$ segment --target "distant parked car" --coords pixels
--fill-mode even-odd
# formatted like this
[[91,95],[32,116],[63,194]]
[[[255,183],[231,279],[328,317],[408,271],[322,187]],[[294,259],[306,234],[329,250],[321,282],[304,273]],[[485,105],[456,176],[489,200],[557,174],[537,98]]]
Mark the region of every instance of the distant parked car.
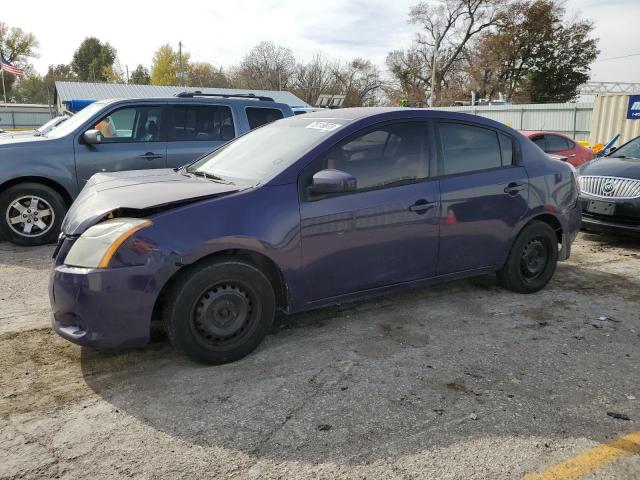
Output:
[[44,135],[54,128],[61,124],[61,123],[65,121],[70,117],[67,115],[61,115],[53,118],[48,121],[39,127],[33,130],[19,131],[0,131],[0,139],[5,138],[27,137],[32,136],[39,136]]
[[162,168],[182,166],[218,148],[234,138],[260,126],[294,114],[288,105],[274,102],[270,98],[238,95],[234,97],[184,93],[177,97],[144,99],[106,100],[92,103],[53,129],[41,134],[15,137],[0,137],[0,236],[19,245],[36,245],[54,242],[59,233],[62,220],[70,204],[93,174],[100,172]]
[[497,272],[500,283],[515,292],[530,293],[543,289],[554,273],[557,260],[567,258],[580,224],[576,171],[569,164],[552,160],[516,131],[486,118],[437,110],[360,108],[314,112],[282,120],[249,133],[185,168],[96,174],[85,187],[65,218],[52,272],[50,288],[54,329],[63,337],[78,344],[96,347],[136,346],[147,343],[152,315],[162,319],[172,344],[201,362],[222,363],[238,359],[255,349],[269,331],[276,309],[289,313],[468,276]]
[[527,137],[540,147],[544,152],[562,157],[566,157],[568,162],[577,168],[583,164],[593,159],[594,155],[592,151],[576,142],[567,136],[554,132],[532,131],[521,131],[521,133]]
[[607,155],[586,164],[579,169],[579,176],[581,188],[582,214],[582,222],[583,228],[596,231],[640,234],[640,137],[636,137]]

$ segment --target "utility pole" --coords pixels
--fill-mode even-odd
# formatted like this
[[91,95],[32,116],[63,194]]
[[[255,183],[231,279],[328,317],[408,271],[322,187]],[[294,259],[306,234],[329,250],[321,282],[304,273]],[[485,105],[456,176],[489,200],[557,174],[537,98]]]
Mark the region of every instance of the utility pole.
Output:
[[125,66],[126,72],[126,83],[129,84],[129,72],[128,65]]
[[183,42],[179,41],[179,70],[178,74],[179,82],[179,86],[183,86],[183,78],[182,57],[182,43]]

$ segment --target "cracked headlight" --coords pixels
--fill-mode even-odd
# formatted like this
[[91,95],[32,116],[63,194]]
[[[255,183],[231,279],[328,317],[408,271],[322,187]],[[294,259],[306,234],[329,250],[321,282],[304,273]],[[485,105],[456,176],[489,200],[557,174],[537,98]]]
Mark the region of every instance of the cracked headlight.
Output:
[[110,261],[120,246],[136,232],[153,224],[150,220],[133,218],[117,218],[104,221],[87,229],[74,243],[64,261],[66,265],[79,267],[96,268],[108,268]]

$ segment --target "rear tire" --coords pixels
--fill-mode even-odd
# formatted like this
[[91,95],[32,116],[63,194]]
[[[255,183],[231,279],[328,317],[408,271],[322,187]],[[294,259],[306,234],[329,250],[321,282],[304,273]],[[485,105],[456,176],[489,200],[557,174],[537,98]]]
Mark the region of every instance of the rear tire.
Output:
[[275,313],[275,296],[273,288],[266,276],[253,265],[241,261],[229,259],[217,260],[197,265],[176,281],[164,301],[163,318],[167,335],[174,347],[196,361],[211,364],[221,364],[235,361],[247,355],[257,348],[271,328]]
[[3,238],[17,245],[28,246],[42,245],[55,242],[59,234],[62,222],[67,210],[67,206],[60,194],[53,189],[45,185],[37,183],[21,183],[8,188],[0,194],[0,233]]
[[558,256],[558,243],[556,233],[549,224],[539,221],[534,221],[523,228],[514,243],[504,266],[497,273],[500,284],[506,288],[519,293],[534,293],[545,287],[552,277],[556,269]]

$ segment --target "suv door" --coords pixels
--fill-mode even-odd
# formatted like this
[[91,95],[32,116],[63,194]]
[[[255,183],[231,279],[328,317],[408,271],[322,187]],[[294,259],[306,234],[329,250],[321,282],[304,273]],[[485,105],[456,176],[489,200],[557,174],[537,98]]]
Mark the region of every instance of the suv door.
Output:
[[469,270],[500,266],[509,251],[515,226],[528,210],[529,180],[526,170],[518,161],[519,148],[515,139],[505,133],[478,125],[448,121],[438,121],[440,145],[439,166],[441,201],[441,218],[438,267],[437,272],[441,275]]
[[89,145],[82,142],[81,135],[76,139],[75,150],[75,156],[78,187],[81,189],[89,178],[95,173],[102,172],[162,168],[166,167],[166,143],[161,136],[162,126],[162,105],[146,105],[128,106],[114,109],[104,116],[90,128],[98,130],[102,133],[102,143]]
[[206,154],[215,150],[229,141],[236,137],[236,131],[232,111],[228,105],[171,105],[168,109],[169,113],[168,132],[167,161],[169,167],[178,167],[189,163]]
[[[383,286],[433,276],[436,270],[438,238],[437,207],[439,198],[438,181],[429,179],[429,160],[434,154],[432,129],[429,122],[412,121],[391,123],[368,129],[339,143],[326,154],[304,170],[299,180],[300,198],[302,258],[305,277],[311,280],[306,287],[305,298],[308,302]],[[352,174],[357,179],[358,189],[347,194],[329,195],[316,198],[306,191],[315,173],[326,168],[338,169]]]

